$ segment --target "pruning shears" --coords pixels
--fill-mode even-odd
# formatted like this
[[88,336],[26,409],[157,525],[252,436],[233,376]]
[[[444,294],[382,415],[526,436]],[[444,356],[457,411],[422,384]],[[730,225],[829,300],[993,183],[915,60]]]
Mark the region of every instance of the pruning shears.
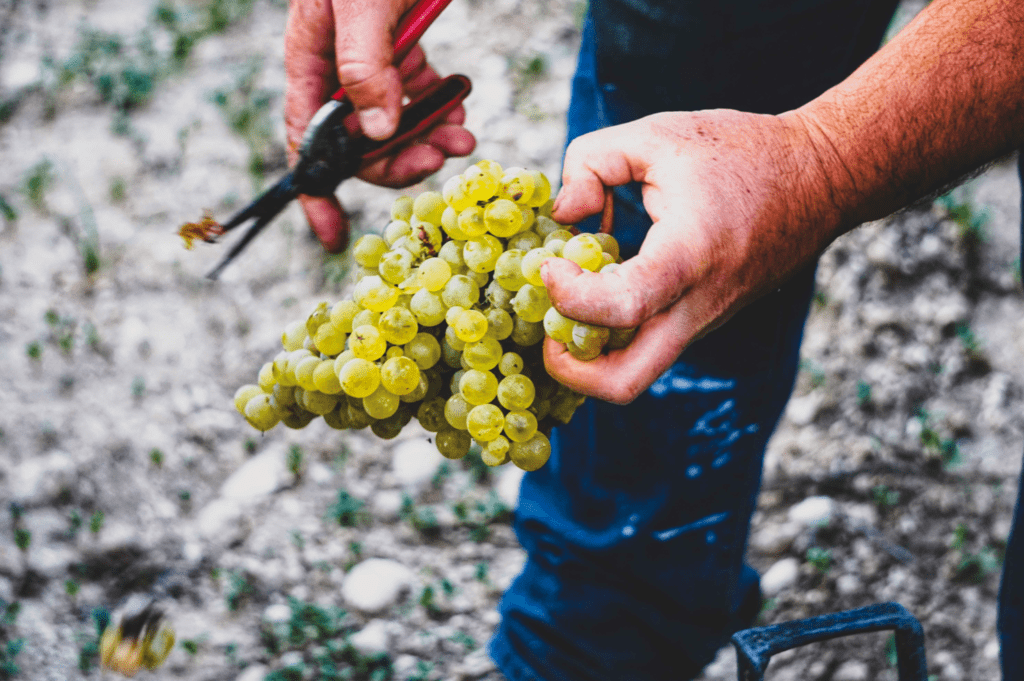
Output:
[[[377,141],[360,134],[354,115],[355,109],[342,87],[319,109],[308,125],[299,147],[299,160],[289,173],[213,232],[221,235],[249,221],[254,220],[242,236],[207,276],[215,280],[220,273],[285,206],[299,195],[330,196],[342,181],[355,175],[363,164],[383,157],[406,145],[442,120],[462,102],[472,89],[469,79],[461,75],[452,75],[436,82],[403,107],[396,133],[387,140]],[[402,18],[395,32],[394,63],[400,63],[419,40],[425,30],[452,0],[419,0]]]

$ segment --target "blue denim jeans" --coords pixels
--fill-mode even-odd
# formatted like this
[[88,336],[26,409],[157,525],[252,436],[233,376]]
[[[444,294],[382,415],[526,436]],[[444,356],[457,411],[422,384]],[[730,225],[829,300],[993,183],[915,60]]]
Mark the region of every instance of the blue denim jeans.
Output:
[[[687,348],[675,365],[632,404],[622,407],[588,399],[569,425],[554,430],[552,457],[546,466],[523,477],[514,530],[529,557],[500,604],[502,621],[490,645],[491,656],[511,681],[681,680],[696,676],[732,632],[749,624],[761,606],[757,575],[743,560],[751,515],[759,488],[764,448],[791,391],[806,312],[813,289],[813,267],[745,309],[718,330]],[[592,0],[583,38],[568,119],[570,138],[658,111],[727,107],[774,114],[800,105],[844,78],[877,48],[896,1],[798,0],[787,4],[762,0],[722,3]],[[625,258],[634,255],[650,224],[637,185],[616,188],[615,231]],[[580,225],[596,231],[596,219]]]

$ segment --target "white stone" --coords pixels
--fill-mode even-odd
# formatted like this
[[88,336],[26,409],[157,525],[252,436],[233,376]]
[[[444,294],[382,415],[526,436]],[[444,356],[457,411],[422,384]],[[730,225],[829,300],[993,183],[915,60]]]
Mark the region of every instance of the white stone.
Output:
[[806,527],[828,525],[835,513],[836,507],[834,500],[826,496],[819,496],[808,498],[791,507],[788,514],[789,519]]
[[404,591],[411,587],[413,574],[411,570],[397,561],[373,558],[362,561],[350,570],[343,583],[341,591],[342,598],[349,606],[364,612],[378,612],[396,603]]
[[372,508],[374,516],[383,520],[394,520],[398,518],[403,502],[403,493],[397,490],[383,490],[374,495],[372,502]]
[[867,681],[869,678],[869,669],[866,662],[858,660],[847,660],[837,669],[833,675],[833,681]]
[[210,540],[216,540],[223,545],[227,546],[244,537],[247,532],[247,528],[243,522],[243,515],[241,507],[236,501],[222,498],[211,502],[200,511],[195,522],[196,529],[203,538]]
[[275,492],[284,484],[286,471],[281,449],[273,448],[261,453],[249,460],[230,476],[222,486],[220,490],[222,497],[242,502],[250,502],[258,500]]
[[281,623],[289,621],[291,617],[291,609],[287,604],[279,603],[268,606],[264,611],[263,616],[264,621],[271,623]]
[[362,630],[350,636],[349,640],[353,647],[363,655],[368,656],[380,653],[387,652],[390,642],[390,638],[386,620],[374,619],[369,622]]
[[773,522],[768,522],[756,528],[750,542],[751,548],[767,555],[778,555],[790,547],[802,528],[798,523],[790,522],[783,523]]
[[761,576],[761,591],[767,597],[773,597],[796,583],[799,573],[799,561],[793,557],[787,557],[775,563]]
[[392,470],[396,483],[410,493],[417,495],[430,484],[439,467],[445,460],[433,444],[421,439],[416,439],[403,442],[394,447],[392,454]]
[[824,398],[823,394],[815,391],[800,397],[795,397],[790,400],[786,409],[786,417],[794,426],[805,426],[811,424],[819,411]]
[[510,464],[503,466],[503,470],[494,486],[495,491],[504,504],[511,509],[515,509],[518,503],[520,484],[525,473],[526,472]]
[[836,583],[837,592],[843,595],[851,595],[859,591],[862,585],[860,579],[854,575],[850,574],[844,574],[837,578]]
[[47,455],[28,458],[14,468],[8,488],[14,501],[28,505],[42,504],[56,496],[64,488],[71,486],[75,471],[74,460],[65,452],[54,452]]

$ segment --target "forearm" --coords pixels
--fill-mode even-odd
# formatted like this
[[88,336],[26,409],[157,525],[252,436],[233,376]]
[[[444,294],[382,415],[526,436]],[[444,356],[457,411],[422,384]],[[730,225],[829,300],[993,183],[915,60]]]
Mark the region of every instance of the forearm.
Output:
[[822,217],[835,236],[867,220],[878,219],[951,182],[966,173],[1024,144],[1024,4],[1007,0],[936,0],[893,40],[844,81],[801,108],[782,116],[807,131],[806,166],[817,171],[808,173],[808,196],[822,204]]

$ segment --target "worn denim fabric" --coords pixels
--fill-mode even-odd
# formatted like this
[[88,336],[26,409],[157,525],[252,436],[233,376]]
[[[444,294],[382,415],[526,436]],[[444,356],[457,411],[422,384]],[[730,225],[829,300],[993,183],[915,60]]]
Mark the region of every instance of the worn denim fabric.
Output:
[[[732,632],[749,624],[761,605],[757,574],[743,562],[750,518],[759,488],[764,448],[792,388],[805,316],[813,288],[813,267],[745,309],[717,331],[690,346],[676,364],[631,405],[621,407],[589,399],[569,425],[554,430],[552,458],[545,467],[524,477],[514,524],[517,535],[528,554],[527,564],[501,600],[502,621],[489,649],[500,669],[512,681],[680,680],[696,676]],[[652,2],[645,0],[592,0],[575,78],[568,120],[570,138],[658,111],[728,106],[763,113],[777,113],[800,105],[841,80],[876,49],[896,1]],[[616,189],[615,228],[625,258],[634,255],[650,224],[635,185]],[[596,219],[581,228],[596,230]]]

